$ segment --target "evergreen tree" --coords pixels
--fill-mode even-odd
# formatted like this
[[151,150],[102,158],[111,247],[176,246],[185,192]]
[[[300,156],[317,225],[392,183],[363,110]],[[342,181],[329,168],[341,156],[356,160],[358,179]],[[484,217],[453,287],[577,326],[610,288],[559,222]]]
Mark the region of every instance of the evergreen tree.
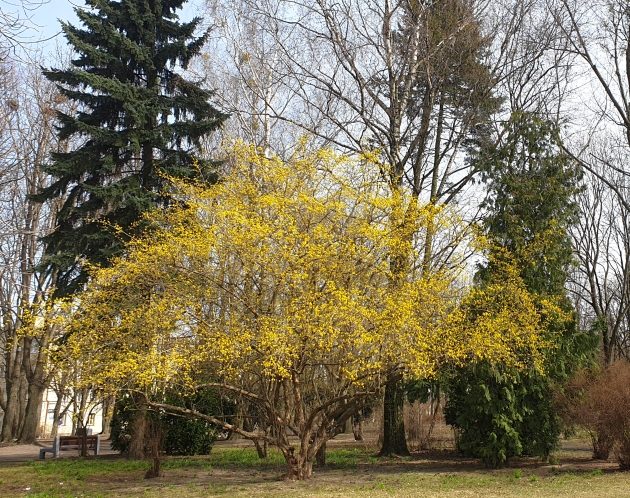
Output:
[[167,203],[168,178],[199,178],[210,181],[214,178],[212,161],[196,161],[192,154],[199,150],[201,140],[219,127],[226,116],[210,104],[211,93],[178,73],[177,68],[185,69],[204,44],[207,34],[196,38],[195,33],[201,20],[197,18],[185,23],[180,21],[177,14],[186,0],[86,0],[87,8],[74,9],[83,26],[61,25],[67,40],[77,54],[70,68],[47,70],[44,75],[56,83],[62,94],[78,104],[78,112],[71,114],[59,114],[58,138],[80,144],[68,152],[55,153],[47,172],[55,178],[51,185],[36,196],[40,201],[62,198],[56,230],[45,238],[48,265],[56,272],[58,294],[68,294],[78,289],[86,280],[84,261],[102,265],[121,252],[126,240],[137,228],[143,212]]
[[[485,232],[493,243],[505,249],[516,258],[521,269],[521,276],[527,285],[530,292],[543,296],[559,296],[565,294],[565,285],[572,262],[573,249],[568,229],[576,221],[578,212],[575,196],[579,190],[580,175],[574,163],[559,148],[560,139],[555,125],[526,112],[515,112],[505,126],[505,140],[498,148],[482,152],[479,165],[488,188],[488,194],[484,205],[487,213],[484,219]],[[493,271],[490,266],[480,268],[477,278],[481,284],[487,279],[487,273]]]
[[[595,346],[591,336],[578,332],[571,305],[565,293],[565,285],[572,260],[572,246],[567,230],[577,217],[575,195],[579,189],[580,172],[559,147],[558,129],[552,124],[528,113],[516,112],[505,126],[505,140],[498,148],[482,152],[479,160],[488,188],[484,226],[489,242],[516,260],[522,278],[528,289],[541,300],[552,299],[558,302],[570,319],[549,319],[546,334],[556,347],[547,357],[545,376],[533,370],[519,371],[482,362],[456,371],[449,381],[449,397],[446,409],[447,421],[460,429],[459,447],[465,453],[482,458],[489,466],[503,465],[509,457],[523,454],[547,457],[556,445],[560,434],[560,422],[554,410],[552,390],[554,384],[563,380],[586,359]],[[477,276],[477,284],[483,286],[491,280],[495,271],[491,263],[480,267]]]

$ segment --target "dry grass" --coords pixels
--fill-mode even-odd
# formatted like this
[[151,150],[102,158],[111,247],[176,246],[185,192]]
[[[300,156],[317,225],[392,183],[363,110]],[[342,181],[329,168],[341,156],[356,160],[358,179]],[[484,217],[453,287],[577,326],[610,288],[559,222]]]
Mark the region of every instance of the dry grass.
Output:
[[512,467],[495,471],[484,469],[478,462],[457,457],[447,452],[426,452],[409,459],[376,459],[369,448],[332,447],[328,455],[329,467],[317,469],[314,478],[308,482],[287,482],[282,479],[283,463],[279,454],[273,451],[266,461],[259,460],[252,448],[217,447],[209,457],[167,459],[164,466],[164,477],[148,481],[142,478],[148,463],[117,458],[90,460],[71,459],[58,461],[36,462],[0,468],[0,496],[30,496],[45,497],[90,496],[116,497],[121,496],[168,497],[186,498],[225,495],[240,497],[259,496],[359,496],[363,498],[387,496],[462,497],[563,496],[630,497],[630,474],[616,471],[614,463],[595,462],[589,459],[589,448],[586,441],[570,441],[558,455],[559,463],[549,466],[525,459],[514,462]]

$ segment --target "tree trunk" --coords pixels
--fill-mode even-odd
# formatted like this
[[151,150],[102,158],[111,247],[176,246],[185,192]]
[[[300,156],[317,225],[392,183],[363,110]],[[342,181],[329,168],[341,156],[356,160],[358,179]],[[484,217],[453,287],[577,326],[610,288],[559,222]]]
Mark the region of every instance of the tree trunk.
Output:
[[145,474],[145,479],[157,478],[161,476],[161,454],[163,434],[161,425],[158,421],[152,420],[148,420],[145,415],[145,435],[147,444],[145,444],[147,456],[151,460],[151,465]]
[[362,426],[362,412],[357,412],[359,413],[354,414],[352,418],[352,428],[355,441],[363,441]]
[[16,373],[11,376],[11,380],[7,396],[6,408],[2,431],[2,441],[13,441],[18,438],[21,430],[27,399],[27,381],[22,368],[21,364],[18,363],[14,371]]
[[108,397],[103,401],[102,408],[102,420],[101,435],[103,439],[109,439],[111,431],[111,422],[113,417],[115,402],[115,397]]
[[312,462],[300,455],[296,456],[294,452],[294,448],[289,448],[283,451],[287,465],[287,472],[286,479],[291,480],[308,480],[312,475]]
[[145,447],[147,439],[148,417],[146,402],[146,398],[142,395],[134,396],[137,407],[131,423],[131,440],[129,446],[129,458],[136,459],[144,459],[146,455]]
[[401,383],[401,376],[398,374],[390,374],[385,386],[383,413],[383,443],[378,456],[393,456],[391,455],[405,456],[409,455],[405,434],[403,413],[404,399],[404,393]]
[[59,420],[61,413],[61,409],[63,402],[63,395],[60,390],[57,394],[57,399],[55,403],[52,427],[50,437],[54,440],[58,434]]
[[254,442],[259,459],[263,459],[267,458],[267,442],[266,440],[261,443],[261,441],[255,438]]
[[20,378],[20,385],[18,393],[19,404],[18,405],[18,415],[16,421],[14,432],[14,440],[19,438],[23,428],[26,415],[29,391],[29,383],[22,369],[22,374]]
[[78,423],[78,427],[82,428],[86,428],[87,419],[86,414],[86,410],[88,402],[89,396],[89,389],[85,388],[81,390],[81,394],[79,408],[77,413]]
[[158,455],[151,458],[151,467],[146,471],[145,475],[145,479],[149,479],[156,478],[161,476],[161,459]]
[[322,467],[326,465],[326,442],[324,442],[320,447],[317,452],[316,455],[316,462],[318,466]]
[[610,366],[613,361],[613,351],[612,353],[613,345],[611,344],[611,340],[609,326],[609,322],[606,316],[603,315],[598,318],[601,323],[601,328],[602,348],[604,356],[604,366]]
[[19,442],[25,444],[31,444],[35,442],[38,434],[39,424],[42,404],[45,388],[43,385],[34,382],[29,385],[28,390],[28,400],[25,413],[23,425],[19,439]]
[[432,211],[427,221],[426,235],[423,258],[422,271],[422,275],[428,275],[431,267],[431,263],[433,246],[433,241],[436,229],[435,222],[435,214],[434,210],[437,202],[439,171],[439,167],[441,159],[440,149],[444,115],[444,105],[443,98],[440,94],[440,104],[439,108],[437,126],[434,153],[434,158],[432,174],[432,178],[430,196],[430,207]]
[[80,427],[77,430],[76,435],[81,437],[80,450],[80,456],[84,458],[88,456],[87,441],[87,435],[88,431],[87,427],[80,423]]
[[16,427],[18,422],[19,410],[19,377],[12,381],[8,388],[6,408],[4,414],[1,439],[5,442],[9,442],[14,440],[16,435]]
[[78,406],[77,401],[78,392],[76,390],[73,394],[73,397],[71,402],[72,414],[71,421],[72,419],[71,434],[76,434],[77,429],[78,425],[77,426],[78,419],[77,414],[79,410]]
[[142,409],[137,411],[134,415],[132,422],[131,440],[129,445],[128,456],[133,459],[145,459],[145,445],[147,418],[146,409]]

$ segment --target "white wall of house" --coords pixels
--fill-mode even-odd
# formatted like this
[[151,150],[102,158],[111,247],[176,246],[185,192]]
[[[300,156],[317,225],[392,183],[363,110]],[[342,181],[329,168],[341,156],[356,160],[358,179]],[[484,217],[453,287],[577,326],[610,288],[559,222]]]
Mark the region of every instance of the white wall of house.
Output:
[[[57,423],[58,427],[58,435],[71,435],[72,431],[74,413],[71,405],[64,415],[60,416],[59,420],[54,421],[54,412],[57,399],[57,395],[54,390],[49,389],[45,392],[42,404],[40,416],[40,423],[38,437],[43,438],[49,438],[52,432],[53,424]],[[87,404],[86,415],[86,426],[94,434],[99,434],[102,429],[103,416],[101,403],[92,402]],[[62,411],[69,403],[70,399],[64,399],[62,405]]]

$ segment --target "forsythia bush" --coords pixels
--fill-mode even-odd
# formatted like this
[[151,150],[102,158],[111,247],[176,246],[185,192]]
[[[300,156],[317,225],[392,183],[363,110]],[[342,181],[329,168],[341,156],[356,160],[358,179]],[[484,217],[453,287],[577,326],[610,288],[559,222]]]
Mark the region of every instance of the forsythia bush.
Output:
[[[440,272],[421,273],[421,244],[429,217],[437,239],[455,232],[453,214],[422,207],[417,199],[384,183],[379,167],[366,159],[348,159],[324,149],[314,153],[300,151],[287,161],[263,156],[254,147],[238,146],[233,153],[229,173],[215,186],[177,183],[174,208],[150,216],[151,233],[130,243],[127,256],[94,273],[91,284],[75,306],[66,352],[71,357],[91,359],[83,363],[85,380],[106,390],[140,388],[155,392],[175,386],[182,390],[197,388],[209,379],[220,379],[222,388],[244,395],[267,415],[270,424],[285,426],[260,437],[280,447],[288,461],[306,465],[324,440],[334,434],[334,427],[349,416],[356,398],[377,391],[389,368],[401,368],[412,377],[431,378],[444,363],[462,364],[475,358],[514,365],[539,365],[545,343],[540,337],[542,320],[516,272],[506,266],[505,279],[484,291],[477,290],[463,299],[458,279],[465,266],[452,265]],[[289,442],[282,439],[289,427],[301,437],[300,457],[294,457]]]
[[[536,361],[541,344],[538,335],[540,318],[514,271],[486,292],[504,296],[498,300],[485,300],[491,305],[471,324],[456,306],[453,284],[457,271],[421,276],[411,268],[403,281],[395,285],[389,260],[395,252],[413,250],[406,234],[422,229],[424,212],[404,204],[408,200],[390,196],[373,165],[352,161],[325,150],[288,161],[261,156],[253,147],[237,147],[231,173],[215,186],[178,184],[180,204],[166,213],[153,215],[154,232],[131,243],[128,256],[117,261],[112,267],[98,270],[76,313],[69,348],[80,355],[93,350],[90,380],[105,387],[179,381],[194,385],[198,371],[211,363],[216,374],[230,378],[250,368],[272,377],[288,378],[298,365],[318,363],[337,364],[339,375],[351,382],[362,383],[393,363],[402,364],[416,377],[429,377],[441,361],[462,361],[474,357],[509,362]],[[399,230],[400,210],[405,210],[407,230]],[[483,305],[483,292],[476,289],[470,299]]]

